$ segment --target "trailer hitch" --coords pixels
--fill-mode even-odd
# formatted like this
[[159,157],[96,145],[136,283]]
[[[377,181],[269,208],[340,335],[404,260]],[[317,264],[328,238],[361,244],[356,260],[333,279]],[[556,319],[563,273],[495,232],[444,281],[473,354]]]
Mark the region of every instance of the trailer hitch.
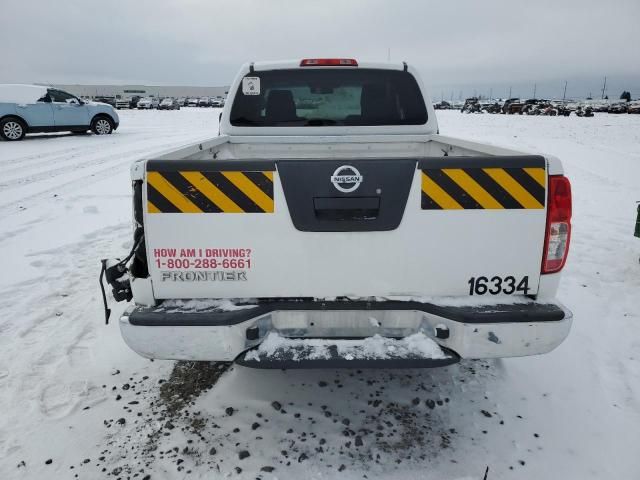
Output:
[[113,298],[118,302],[123,301],[130,301],[133,297],[131,289],[131,284],[128,273],[127,263],[132,258],[143,239],[143,235],[136,235],[137,239],[127,257],[121,260],[117,258],[115,259],[101,259],[101,270],[99,280],[104,306],[105,322],[108,326],[111,310],[108,304],[104,281],[106,278],[106,283],[111,286]]

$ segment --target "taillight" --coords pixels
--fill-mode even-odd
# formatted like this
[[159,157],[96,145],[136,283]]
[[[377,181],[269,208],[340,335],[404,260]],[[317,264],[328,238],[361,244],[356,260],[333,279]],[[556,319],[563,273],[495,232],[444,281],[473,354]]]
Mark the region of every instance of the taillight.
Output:
[[330,58],[322,58],[320,59],[305,59],[301,60],[300,65],[301,67],[308,66],[351,66],[358,67],[358,62],[354,59]]
[[560,175],[549,176],[548,189],[548,200],[546,232],[541,274],[558,272],[564,267],[569,249],[571,230],[571,218],[572,210],[571,187],[569,180],[565,177]]

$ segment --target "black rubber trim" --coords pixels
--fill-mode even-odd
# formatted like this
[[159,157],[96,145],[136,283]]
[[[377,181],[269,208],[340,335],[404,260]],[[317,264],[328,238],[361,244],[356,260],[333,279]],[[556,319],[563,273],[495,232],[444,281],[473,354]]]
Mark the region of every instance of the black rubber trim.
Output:
[[132,325],[145,326],[224,326],[235,325],[267,313],[279,310],[327,310],[410,310],[421,311],[443,317],[453,321],[464,323],[529,323],[559,321],[565,318],[564,310],[557,305],[536,303],[455,307],[434,305],[429,303],[397,301],[369,302],[365,301],[337,301],[325,302],[306,300],[299,301],[291,300],[266,300],[258,303],[256,307],[230,311],[188,311],[172,309],[157,311],[162,307],[136,307],[129,316],[129,321]]
[[376,359],[346,359],[340,356],[335,348],[328,348],[332,358],[324,359],[315,359],[293,360],[293,350],[289,357],[282,358],[282,354],[277,358],[262,356],[259,361],[246,359],[246,354],[252,350],[244,352],[235,359],[235,363],[245,367],[259,369],[324,369],[328,368],[345,369],[361,368],[366,369],[396,369],[419,368],[434,368],[447,366],[459,362],[461,357],[451,351],[441,347],[449,356],[441,359],[430,359],[417,357]]
[[422,158],[418,162],[418,169],[459,168],[523,168],[527,167],[534,168],[536,167],[543,168],[547,165],[544,156],[534,155],[524,155],[520,156],[479,156],[459,157],[447,156]]
[[91,125],[62,125],[60,126],[28,126],[28,133],[40,133],[63,132],[77,130],[89,130]]
[[165,172],[194,171],[216,172],[221,171],[275,171],[276,162],[274,160],[262,159],[256,160],[147,160],[146,167],[146,171]]

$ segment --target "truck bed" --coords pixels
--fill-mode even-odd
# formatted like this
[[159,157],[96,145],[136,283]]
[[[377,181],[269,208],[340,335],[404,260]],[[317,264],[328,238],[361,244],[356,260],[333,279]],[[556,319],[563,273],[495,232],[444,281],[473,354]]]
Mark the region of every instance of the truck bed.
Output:
[[[438,134],[429,135],[387,135],[297,136],[231,136],[223,135],[159,154],[153,159],[172,160],[252,159],[261,158],[281,159],[290,158],[330,158],[338,156],[342,158],[378,158],[387,156],[400,157],[445,156],[514,156],[531,155],[531,153]],[[563,173],[560,161],[556,157],[545,154],[549,167],[549,174],[556,175]]]

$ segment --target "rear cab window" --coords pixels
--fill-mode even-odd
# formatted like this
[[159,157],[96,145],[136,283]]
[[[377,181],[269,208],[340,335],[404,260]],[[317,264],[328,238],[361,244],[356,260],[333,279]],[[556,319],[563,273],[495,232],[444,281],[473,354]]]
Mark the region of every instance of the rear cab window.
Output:
[[236,92],[230,115],[230,124],[239,127],[274,126],[298,127],[335,126],[424,125],[427,121],[427,110],[419,87],[413,75],[406,71],[360,68],[301,68],[280,70],[258,71],[247,74]]

